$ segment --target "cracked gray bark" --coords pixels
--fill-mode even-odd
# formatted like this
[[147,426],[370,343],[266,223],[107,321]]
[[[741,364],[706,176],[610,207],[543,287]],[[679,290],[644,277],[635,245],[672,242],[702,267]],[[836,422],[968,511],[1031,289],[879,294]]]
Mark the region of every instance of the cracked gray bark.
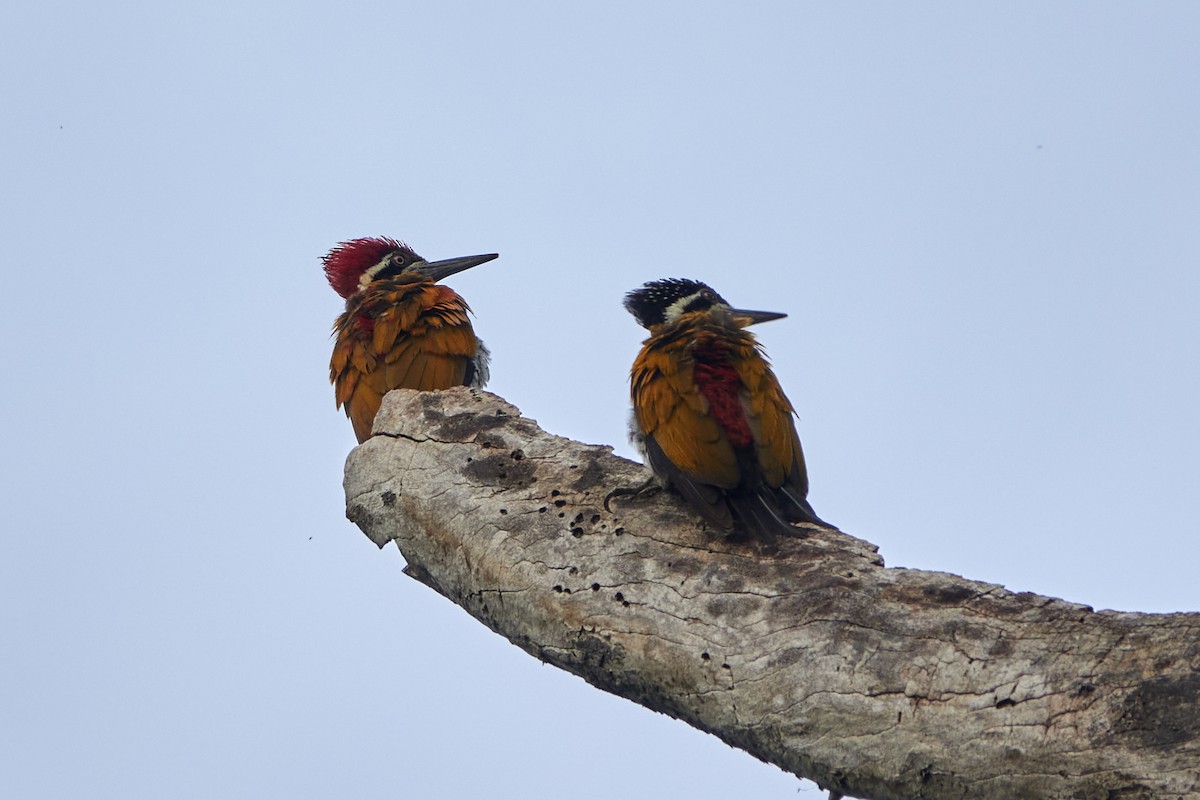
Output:
[[602,448],[547,434],[498,397],[474,389],[433,393],[395,391],[387,396],[370,439],[351,453],[346,468],[347,515],[381,548],[394,540],[417,578],[532,655],[582,677],[591,684],[686,722],[756,756],[838,793],[876,799],[998,798],[1200,798],[1200,614],[1097,613],[1088,607],[941,573],[884,567],[873,545],[840,532],[809,528],[807,538],[783,541],[775,552],[717,537],[669,493],[614,501],[611,514],[602,505],[608,490],[644,481],[645,469]]

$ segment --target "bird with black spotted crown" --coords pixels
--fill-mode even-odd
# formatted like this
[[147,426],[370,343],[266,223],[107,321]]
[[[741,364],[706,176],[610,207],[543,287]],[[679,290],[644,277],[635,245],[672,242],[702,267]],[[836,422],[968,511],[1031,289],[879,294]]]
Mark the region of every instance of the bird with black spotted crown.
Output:
[[[745,328],[758,323],[783,318],[787,314],[734,308],[708,285],[691,279],[667,279],[650,282],[626,295],[624,306],[649,333],[631,368],[631,438],[660,483],[678,492],[713,527],[732,536],[773,542],[778,535],[803,536],[805,532],[791,523],[833,527],[817,516],[809,502],[806,464],[794,422],[794,409],[773,373],[755,336]],[[637,490],[617,489],[609,498]]]
[[461,385],[483,387],[488,377],[489,352],[472,329],[467,302],[451,288],[437,281],[499,257],[495,253],[428,262],[402,242],[387,237],[354,239],[338,244],[323,259],[325,274],[334,290],[346,300],[346,308],[333,325],[334,348],[329,368],[337,406],[345,409],[360,444],[368,438],[384,395],[392,389],[439,390]]

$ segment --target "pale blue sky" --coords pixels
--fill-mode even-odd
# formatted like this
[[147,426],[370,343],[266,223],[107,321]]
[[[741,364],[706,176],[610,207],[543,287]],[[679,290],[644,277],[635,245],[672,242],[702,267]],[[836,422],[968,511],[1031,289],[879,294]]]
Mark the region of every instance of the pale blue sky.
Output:
[[758,330],[799,413],[817,511],[847,531],[877,543],[890,565],[944,570],[1109,609],[1160,611],[1200,608],[1195,508],[1200,492],[1200,103],[1200,7],[1192,3],[1041,2],[919,3],[22,3],[0,12],[0,178],[7,287],[0,297],[7,439],[0,460],[6,523],[0,567],[0,796],[45,798],[608,797],[791,798],[816,789],[690,729],[539,664],[400,571],[402,558],[376,549],[343,517],[342,462],[355,441],[327,386],[328,330],[341,302],[323,280],[319,257],[340,239],[396,235],[430,258],[499,251],[501,259],[454,278],[494,354],[492,388],[553,431],[625,452],[626,374],[642,333],[619,304],[624,292],[654,277],[700,277],[736,304],[791,314]]

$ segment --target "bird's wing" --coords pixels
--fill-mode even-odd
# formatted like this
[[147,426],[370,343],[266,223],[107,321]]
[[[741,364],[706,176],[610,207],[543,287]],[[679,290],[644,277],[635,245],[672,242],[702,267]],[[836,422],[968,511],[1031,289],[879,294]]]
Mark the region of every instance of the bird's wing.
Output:
[[377,310],[372,337],[372,345],[383,366],[372,375],[372,384],[381,393],[400,387],[425,391],[443,389],[465,384],[469,366],[477,351],[477,341],[467,314],[466,304],[452,290],[430,283],[402,286],[403,295],[398,302],[381,302]]
[[715,486],[696,480],[692,476],[676,467],[665,454],[654,436],[648,435],[642,439],[642,448],[651,469],[665,484],[674,488],[685,500],[689,506],[701,514],[708,523],[727,532],[733,528],[732,514],[723,492]]
[[694,385],[692,360],[682,351],[675,351],[681,344],[650,339],[635,361],[631,381],[636,420],[643,433],[647,459],[652,470],[678,491],[711,523],[725,530],[731,529],[732,520],[721,490],[736,486],[739,480],[737,456],[718,422],[710,416],[708,401]]
[[807,499],[809,486],[805,460],[800,440],[795,427],[793,407],[764,358],[744,359],[737,368],[747,389],[742,399],[753,437],[755,450],[765,489],[770,491],[784,516],[791,522],[808,522],[833,527],[818,517]]
[[421,390],[445,389],[466,383],[470,365],[477,352],[477,342],[468,317],[465,303],[454,292],[432,284],[402,284],[371,293],[351,304],[334,325],[335,344],[330,366],[330,375],[338,406],[344,406],[360,442],[369,437],[374,418],[386,392],[399,387]]
[[398,338],[387,352],[382,355],[382,366],[373,377],[376,386],[385,392],[393,388],[402,387],[425,391],[443,389],[465,384],[469,366],[473,357],[474,336],[469,327],[428,327]]
[[765,359],[758,353],[734,362],[745,389],[742,396],[742,403],[751,431],[758,462],[764,482],[771,488],[779,488],[792,479],[799,481],[802,495],[807,493],[807,478],[803,454],[794,422],[794,410]]
[[648,437],[652,437],[673,466],[693,480],[727,489],[738,484],[737,456],[719,424],[709,413],[708,401],[695,386],[691,358],[680,358],[669,351],[646,347],[636,360],[632,376],[633,403],[640,427]]
[[337,406],[345,409],[346,414],[351,421],[358,441],[363,443],[370,435],[373,421],[381,403],[382,395],[368,378],[375,372],[378,361],[370,345],[370,336],[357,322],[356,318],[348,311],[339,317],[334,327],[335,344],[330,363],[330,379],[333,384]]

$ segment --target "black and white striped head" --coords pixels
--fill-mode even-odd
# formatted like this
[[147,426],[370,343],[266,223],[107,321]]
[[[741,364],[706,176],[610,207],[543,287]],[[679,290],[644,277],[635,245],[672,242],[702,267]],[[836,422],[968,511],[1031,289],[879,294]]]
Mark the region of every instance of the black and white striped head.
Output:
[[705,283],[690,279],[671,278],[649,282],[627,294],[624,300],[624,306],[644,328],[649,328],[676,322],[685,314],[696,312],[709,312],[739,328],[743,328],[755,323],[786,317],[783,313],[753,311],[732,308],[728,302]]
[[685,312],[706,310],[716,305],[728,306],[727,302],[708,285],[692,279],[670,278],[649,282],[625,295],[624,306],[642,326],[647,328],[676,321]]

